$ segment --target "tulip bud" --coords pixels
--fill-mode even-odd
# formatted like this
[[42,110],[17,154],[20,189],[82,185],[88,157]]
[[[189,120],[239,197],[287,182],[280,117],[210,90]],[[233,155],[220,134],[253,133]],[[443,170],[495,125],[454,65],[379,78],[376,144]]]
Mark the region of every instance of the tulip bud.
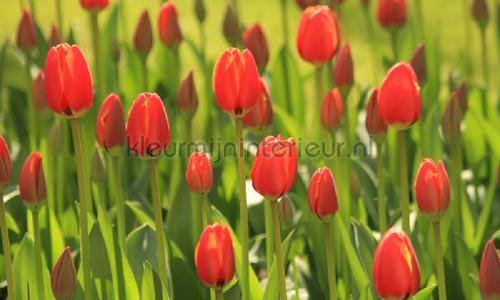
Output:
[[235,258],[231,235],[229,229],[226,225],[215,223],[216,224],[206,226],[201,235],[195,250],[195,264],[198,276],[203,283],[212,288],[222,289],[225,285],[231,281],[235,273]]
[[286,227],[289,228],[293,225],[295,210],[293,204],[290,200],[286,193],[280,199],[278,205],[278,212],[281,223]]
[[17,46],[23,50],[28,52],[32,50],[36,47],[37,43],[37,39],[36,28],[31,12],[27,9],[23,9],[21,18],[20,22],[18,26],[17,35]]
[[338,89],[339,88],[335,88],[324,96],[323,101],[321,107],[320,117],[323,128],[330,133],[334,133],[339,127],[341,123],[342,115],[343,111],[342,98]]
[[203,23],[206,17],[206,9],[203,0],[195,0],[194,6],[195,14],[199,23]]
[[384,27],[389,29],[392,28],[399,28],[404,26],[406,22],[407,14],[407,0],[379,0],[377,8],[377,18],[380,24]]
[[370,96],[366,112],[365,126],[368,133],[374,138],[376,142],[381,142],[385,137],[387,133],[387,126],[381,118],[379,114],[378,107],[378,89],[374,88]]
[[152,48],[153,44],[153,37],[151,21],[147,10],[144,10],[140,16],[137,25],[134,35],[133,46],[136,51],[145,56],[147,56]]
[[62,149],[62,140],[63,136],[62,131],[62,127],[61,122],[57,119],[55,119],[53,123],[49,132],[48,139],[48,146],[50,150],[50,153],[55,155],[60,153]]
[[369,8],[370,4],[370,0],[360,0],[361,4],[363,7],[364,8],[366,9]]
[[297,150],[295,142],[293,138],[283,139],[281,135],[276,136],[278,137],[268,136],[259,145],[251,172],[251,176],[253,188],[259,193],[265,197],[267,197],[271,200],[276,200],[284,194],[289,192],[295,180],[297,173]]
[[257,23],[247,28],[247,29],[243,34],[243,43],[246,49],[247,47],[253,55],[255,59],[257,66],[261,71],[265,69],[269,59],[268,47],[265,35],[260,24]]
[[90,177],[93,182],[98,185],[101,186],[105,185],[107,181],[106,180],[106,171],[105,160],[98,148],[94,148],[92,155],[91,162],[90,173]]
[[337,51],[337,49],[340,39],[340,29],[336,15],[328,6],[322,5],[324,6],[314,6],[306,8],[302,15],[297,35],[297,45],[298,51],[302,59],[315,65],[319,66],[331,60]]
[[47,105],[45,97],[45,78],[43,70],[41,70],[38,74],[33,82],[32,89],[33,107],[39,112],[43,112],[47,107]]
[[299,5],[303,10],[310,6],[315,6],[319,4],[319,0],[296,0],[297,5]]
[[50,35],[48,41],[48,45],[49,47],[53,47],[58,45],[63,42],[61,35],[58,28],[53,24],[51,26],[51,30]]
[[414,249],[410,240],[406,234],[402,231],[397,231],[390,227],[384,234],[379,242],[374,254],[373,267],[373,280],[376,292],[379,297],[389,299],[405,299],[418,291],[420,283],[420,273],[419,264]]
[[408,64],[404,63],[398,63],[391,68],[384,79],[378,94],[378,111],[383,121],[389,126],[393,126],[398,130],[403,130],[408,128],[419,120],[421,105],[420,89],[417,78],[412,67]]
[[308,187],[308,201],[311,212],[323,221],[329,221],[330,217],[335,216],[338,210],[338,196],[335,181],[329,168],[323,167],[314,172]]
[[42,163],[42,155],[38,152],[32,152],[25,161],[20,174],[19,185],[20,197],[28,207],[35,208],[39,205],[43,204],[46,198],[46,187],[45,180]]
[[105,8],[109,5],[109,0],[80,0],[80,3],[82,7],[83,8],[90,11],[97,12]]
[[51,276],[51,285],[52,291],[56,299],[67,300],[74,299],[76,293],[77,285],[77,277],[75,268],[71,253],[70,247],[66,247],[61,254],[58,259],[52,271]]
[[263,78],[260,78],[260,91],[259,96],[256,103],[252,109],[243,117],[243,122],[246,127],[254,129],[258,131],[263,131],[263,129],[271,125],[273,120],[273,111],[272,104],[269,91],[267,84]]
[[450,192],[449,179],[446,171],[443,162],[439,161],[437,165],[430,159],[424,159],[421,164],[417,173],[414,186],[418,206],[421,211],[425,214],[434,222],[439,221],[446,210],[448,209],[450,200]]
[[473,0],[471,10],[472,15],[474,19],[480,28],[484,29],[488,23],[489,22],[489,18],[488,5],[486,0]]
[[424,85],[426,83],[427,79],[427,71],[425,53],[425,47],[423,43],[422,43],[417,46],[417,47],[414,52],[410,63],[416,74],[418,81],[420,85]]
[[125,124],[122,104],[120,98],[112,92],[104,101],[98,113],[96,123],[96,135],[98,144],[112,154],[118,154],[125,143]]
[[3,136],[0,135],[0,192],[4,192],[3,191],[7,185],[11,178],[12,174],[12,163],[8,147],[3,137]]
[[457,90],[453,92],[447,105],[444,111],[441,122],[441,128],[444,140],[448,142],[454,142],[458,140],[460,136],[461,122],[464,117],[468,107],[467,100],[468,89],[465,83],[462,83]]
[[191,192],[200,194],[205,195],[211,191],[213,183],[213,173],[210,161],[205,153],[201,152],[193,152],[190,157],[186,171],[185,178]]
[[196,112],[198,107],[198,97],[196,88],[193,76],[193,71],[191,70],[185,78],[180,82],[177,97],[177,105],[179,110],[186,120],[191,120]]
[[259,96],[260,90],[260,86],[259,75],[253,55],[248,49],[241,51],[235,48],[228,48],[223,53],[216,63],[213,73],[213,87],[217,102],[223,111],[235,117],[240,117],[246,114],[255,104]]
[[231,46],[235,46],[241,42],[241,27],[238,13],[232,3],[228,3],[224,17],[223,24],[223,33],[226,40]]
[[47,55],[45,66],[45,95],[48,106],[55,112],[70,118],[78,118],[84,115],[92,107],[93,101],[93,86],[91,74],[86,60],[79,47],[75,45],[71,46],[68,44],[64,43],[50,49]]
[[337,56],[335,65],[333,73],[333,80],[336,86],[342,91],[342,95],[346,95],[352,86],[354,82],[353,69],[353,63],[350,50],[350,47],[348,43],[345,43],[341,48]]
[[118,61],[119,63],[121,57],[121,53],[119,41],[115,38],[116,39],[113,39],[111,43],[110,56],[114,64],[118,64]]
[[176,48],[182,40],[183,37],[178,20],[177,10],[174,4],[170,1],[161,6],[159,15],[158,24],[160,39],[167,47]]
[[137,96],[129,112],[127,124],[126,128],[128,145],[130,150],[138,156],[143,156],[154,157],[158,155],[167,148],[170,142],[170,128],[167,113],[161,99],[157,94],[144,92]]
[[481,293],[485,300],[498,300],[500,297],[500,256],[498,251],[496,248],[493,240],[489,240],[487,243],[482,255],[480,266],[479,275],[479,282]]

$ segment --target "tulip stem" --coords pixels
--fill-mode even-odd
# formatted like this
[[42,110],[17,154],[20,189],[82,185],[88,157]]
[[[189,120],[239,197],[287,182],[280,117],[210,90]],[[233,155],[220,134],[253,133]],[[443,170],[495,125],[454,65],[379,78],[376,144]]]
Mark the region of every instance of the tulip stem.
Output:
[[14,285],[13,281],[12,268],[12,261],[10,243],[8,234],[8,230],[6,222],[6,212],[4,200],[3,196],[4,194],[3,188],[0,192],[0,226],[2,238],[2,243],[4,256],[4,264],[7,283],[8,295],[8,299],[15,299]]
[[435,250],[437,270],[438,282],[439,300],[446,300],[447,298],[446,291],[444,266],[442,249],[441,242],[440,225],[440,221],[435,221],[437,222],[433,222],[434,235],[435,239]]
[[400,186],[401,190],[400,199],[400,204],[402,212],[402,218],[403,230],[408,234],[410,234],[409,213],[409,203],[408,180],[407,143],[406,130],[399,130],[398,133],[399,153],[400,177]]
[[215,293],[215,299],[218,300],[223,300],[223,289],[219,288],[215,288],[217,289],[213,289]]
[[147,56],[145,55],[141,55],[141,64],[143,76],[143,87],[144,91],[147,91],[148,89],[148,81],[147,64]]
[[32,61],[30,52],[26,52],[26,87],[28,114],[28,127],[30,131],[29,138],[29,146],[32,151],[37,148],[37,132],[35,124],[35,119],[36,119],[33,102],[33,98],[32,87],[33,83],[31,71],[31,63]]
[[[57,15],[57,20],[59,28],[59,32],[61,33],[62,37],[64,37],[63,22],[62,3],[62,1],[60,0],[55,0],[56,11]],[[64,41],[64,38],[63,39]]]
[[98,19],[99,13],[97,12],[90,12],[91,20],[92,38],[94,54],[95,69],[98,89],[97,94],[98,101],[102,101],[104,97],[105,90],[104,77],[104,72],[100,42],[100,36]]
[[37,299],[43,300],[45,295],[43,278],[42,259],[41,240],[39,220],[39,214],[40,208],[35,206],[35,207],[31,209],[32,216],[33,220],[34,234],[34,244],[35,256],[34,258],[35,262],[35,266],[37,279],[38,297]]
[[274,238],[275,262],[277,269],[280,287],[280,300],[287,300],[286,287],[286,282],[284,264],[281,242],[281,237],[280,228],[278,207],[278,203],[277,199],[269,199],[264,201],[269,201],[271,205],[272,211],[273,232]]
[[453,200],[452,205],[455,205],[454,214],[456,214],[454,218],[456,227],[456,231],[461,231],[462,210],[461,207],[461,183],[462,161],[462,153],[460,140],[454,141],[450,144],[451,157],[452,163],[452,176],[451,181],[452,179]]
[[199,202],[201,214],[202,224],[203,228],[205,228],[208,224],[209,215],[208,206],[208,199],[206,194],[204,193],[202,193],[200,198],[201,198]]
[[417,22],[416,26],[417,28],[417,32],[419,33],[419,37],[421,40],[425,40],[425,33],[423,15],[422,4],[422,0],[416,0],[415,3],[416,8],[415,11],[416,18]]
[[120,156],[116,155],[112,155],[112,159],[113,177],[114,183],[116,202],[117,219],[118,237],[119,243],[123,250],[125,246],[126,229],[125,224],[125,212],[124,199],[122,187],[122,182],[120,166]]
[[482,58],[483,70],[484,90],[482,100],[482,106],[483,114],[485,118],[488,118],[488,104],[487,106],[488,100],[489,80],[488,65],[489,67],[487,45],[487,40],[485,27],[481,28],[481,42]]
[[245,162],[243,144],[243,121],[241,117],[235,117],[236,131],[236,145],[238,172],[240,207],[240,236],[241,250],[242,266],[241,281],[244,300],[249,300],[249,265],[248,250],[249,246],[248,237],[248,216],[245,181]]
[[266,269],[268,273],[268,276],[271,270],[273,258],[274,251],[273,246],[273,223],[272,210],[270,200],[266,199],[264,199],[264,208],[265,224],[266,246]]
[[390,34],[392,50],[393,50],[394,62],[395,63],[398,61],[399,57],[399,50],[397,34],[397,29],[391,29]]
[[284,41],[285,48],[288,49],[289,39],[289,35],[288,16],[288,12],[287,1],[285,0],[281,0],[280,2],[281,6],[282,18],[282,26]]
[[296,257],[295,255],[292,259],[293,276],[294,286],[294,300],[299,300],[299,293],[300,288],[298,274],[298,270],[296,261]]
[[333,249],[332,244],[332,239],[331,234],[332,236],[331,226],[332,226],[331,222],[324,222],[325,247],[327,262],[327,270],[328,274],[329,290],[330,300],[337,299],[336,278],[335,269],[335,265]]
[[90,272],[89,249],[89,239],[88,222],[89,206],[91,203],[89,175],[87,167],[87,161],[85,152],[83,127],[80,119],[70,119],[72,131],[77,171],[79,193],[80,209],[80,227],[81,249],[81,268],[83,268],[84,286],[84,296],[86,300],[90,300],[93,299],[92,293]]
[[312,120],[312,135],[311,137],[314,142],[319,133],[319,123],[318,119],[320,115],[319,112],[319,106],[321,105],[323,94],[323,80],[322,65],[316,67],[315,71],[316,91],[316,101],[312,101],[311,109],[312,115],[310,120]]
[[150,184],[153,203],[154,216],[155,220],[155,228],[157,243],[158,264],[159,274],[160,278],[165,286],[167,286],[167,264],[165,242],[165,237],[163,231],[163,223],[161,207],[161,202],[159,193],[159,189],[157,179],[157,163],[156,159],[149,159],[148,162],[148,168],[150,180]]
[[353,204],[349,207],[353,207],[350,210],[350,215],[357,217],[359,213],[358,211],[358,207],[356,199],[351,199],[350,187],[351,173],[352,168],[351,165],[351,155],[350,151],[353,151],[351,136],[350,112],[348,99],[349,95],[349,91],[345,92],[341,92],[342,100],[345,112],[344,113],[345,118],[344,121],[343,134],[346,147],[344,166],[345,178],[343,181],[345,185],[344,186],[344,197],[346,202]]
[[384,169],[384,153],[383,142],[376,142],[377,152],[376,163],[378,183],[377,185],[378,199],[379,226],[380,233],[382,233],[386,230],[387,226],[386,219],[386,213],[385,192]]

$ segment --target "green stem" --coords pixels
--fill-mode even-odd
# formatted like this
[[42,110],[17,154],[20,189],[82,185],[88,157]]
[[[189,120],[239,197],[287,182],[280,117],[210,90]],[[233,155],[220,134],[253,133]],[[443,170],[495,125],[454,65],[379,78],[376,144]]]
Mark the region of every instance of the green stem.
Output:
[[62,1],[60,0],[55,0],[55,4],[56,8],[57,19],[59,30],[59,31],[63,37],[64,36],[63,23],[63,15],[62,10],[63,12],[62,5]]
[[416,0],[415,3],[416,8],[415,10],[417,22],[416,26],[419,34],[419,38],[422,40],[425,40],[425,31],[423,18],[422,1],[423,0]]
[[42,257],[41,240],[39,220],[39,215],[40,207],[35,207],[30,211],[32,212],[34,231],[34,242],[35,258],[34,256],[35,262],[35,266],[37,279],[38,297],[37,299],[43,300],[45,295],[44,288],[44,284],[42,268]]
[[125,43],[128,43],[129,41],[128,30],[128,23],[129,21],[127,17],[127,12],[125,0],[120,0],[119,3],[121,21],[122,25],[122,29],[123,39]]
[[402,218],[403,230],[408,234],[410,233],[409,216],[409,201],[408,178],[407,145],[407,141],[406,130],[399,130],[398,133],[399,155],[400,175],[400,186],[401,190],[400,199],[400,204],[402,212]]
[[104,97],[105,90],[104,77],[104,68],[102,59],[102,55],[100,43],[100,35],[98,19],[99,13],[97,12],[91,12],[91,20],[92,38],[94,54],[95,69],[98,89],[97,94],[98,101],[103,101]]
[[439,300],[446,300],[447,298],[446,291],[444,266],[442,249],[441,242],[440,226],[440,222],[438,221],[433,223],[434,234],[435,240],[435,251],[437,270],[438,282]]
[[273,231],[274,239],[275,263],[277,267],[280,289],[280,300],[287,300],[286,287],[286,282],[284,265],[284,261],[282,251],[281,240],[280,225],[279,221],[278,204],[277,199],[266,199],[271,203],[272,211]]
[[147,62],[147,56],[145,55],[141,55],[141,65],[143,77],[143,87],[144,91],[147,91],[148,89],[148,79]]
[[344,110],[344,117],[345,115],[343,132],[345,139],[346,147],[345,158],[344,163],[345,161],[345,171],[345,175],[344,183],[345,181],[344,192],[345,201],[349,202],[347,203],[352,203],[352,215],[357,217],[359,213],[358,210],[358,206],[356,201],[350,201],[356,199],[351,199],[350,187],[351,171],[352,170],[351,163],[351,151],[353,151],[351,135],[351,128],[350,113],[348,97],[349,97],[349,91],[342,92],[342,98]]
[[10,244],[8,233],[8,230],[6,222],[6,212],[4,200],[3,195],[3,187],[0,193],[0,226],[2,238],[2,243],[4,256],[4,264],[7,283],[8,299],[16,300],[15,299],[14,284],[13,280],[12,269],[12,260]]
[[399,57],[399,50],[397,34],[397,29],[391,29],[390,34],[392,50],[393,50],[394,62],[395,63],[398,61]]
[[299,291],[300,287],[299,285],[298,270],[296,262],[296,257],[294,256],[292,260],[293,275],[294,287],[294,300],[299,300]]
[[465,31],[465,38],[464,40],[466,49],[465,50],[465,54],[466,68],[465,72],[468,77],[472,76],[471,75],[471,68],[470,64],[471,56],[471,43],[468,41],[471,41],[471,24],[470,15],[469,4],[469,0],[462,0],[463,12],[463,16],[465,27],[464,25]]
[[481,42],[482,58],[483,70],[484,90],[482,100],[482,104],[483,114],[485,118],[488,118],[488,107],[487,102],[488,102],[489,80],[489,75],[488,68],[489,64],[487,46],[487,41],[486,32],[485,28],[481,28]]
[[371,52],[373,82],[377,82],[378,80],[379,69],[377,53],[377,42],[375,38],[373,27],[373,21],[369,7],[367,7],[363,6],[363,10],[364,16],[366,22],[365,22],[367,29],[366,31],[368,35],[368,39],[370,44]]
[[456,227],[456,231],[461,232],[462,222],[462,210],[461,206],[462,204],[461,195],[462,197],[461,188],[461,183],[462,161],[462,153],[460,139],[451,143],[450,146],[452,165],[452,179],[452,196],[454,200],[452,204],[455,207],[454,212],[455,216],[453,219]]
[[223,300],[223,289],[217,288],[218,289],[214,289],[215,295],[215,299],[218,300]]
[[33,84],[31,70],[31,63],[32,61],[30,52],[26,52],[26,85],[27,83],[26,90],[27,96],[28,118],[28,127],[30,131],[29,138],[29,145],[31,152],[37,148],[37,132],[35,124],[36,117],[33,104],[32,86]]
[[268,275],[271,270],[271,266],[272,266],[274,250],[273,247],[273,228],[272,213],[271,202],[266,199],[264,199],[264,208],[265,224],[266,246],[266,269],[268,273]]
[[125,245],[126,232],[125,221],[125,209],[124,198],[123,194],[121,173],[120,166],[120,156],[116,155],[112,155],[112,162],[114,185],[116,202],[118,236],[120,246],[124,249]]
[[288,49],[289,41],[289,35],[288,16],[288,10],[287,1],[285,0],[281,0],[280,2],[281,6],[282,20],[282,30],[284,40],[284,44],[287,49]]
[[329,222],[324,222],[325,247],[327,262],[327,267],[329,287],[329,292],[330,300],[334,300],[337,299],[336,279],[335,268],[335,263],[333,250],[332,243],[332,233],[331,228],[332,224]]
[[384,155],[383,142],[377,142],[376,144],[377,148],[377,152],[376,163],[378,183],[377,186],[378,198],[379,228],[380,233],[382,233],[386,230],[387,226],[386,219],[386,213],[385,192],[384,169]]
[[206,194],[202,194],[199,200],[199,204],[201,213],[202,225],[204,229],[208,224],[209,215],[208,206],[208,200]]
[[248,236],[248,215],[245,180],[245,161],[243,145],[243,122],[241,117],[235,117],[237,157],[238,173],[240,208],[240,234],[241,250],[242,266],[241,281],[244,300],[249,300],[249,262],[248,251],[249,247]]
[[33,18],[36,22],[36,11],[35,0],[29,0],[30,9],[32,13],[33,17]]
[[311,110],[312,118],[313,122],[312,123],[312,134],[311,138],[314,142],[319,135],[319,123],[320,125],[319,118],[319,108],[321,104],[323,97],[324,92],[323,89],[323,80],[322,65],[316,67],[315,72],[316,94],[316,101],[312,101],[312,105],[310,106]]
[[150,180],[151,193],[152,195],[155,223],[155,228],[157,243],[158,264],[159,274],[160,278],[165,286],[167,286],[167,263],[165,241],[165,237],[163,231],[163,223],[161,207],[161,203],[157,178],[157,163],[156,159],[149,159],[148,162],[148,168]]
[[71,119],[71,124],[77,169],[80,209],[80,228],[81,250],[81,267],[83,272],[84,282],[83,288],[85,300],[89,300],[93,299],[92,293],[90,272],[89,249],[89,242],[88,219],[90,200],[91,202],[89,175],[87,167],[87,163],[84,144],[84,140],[83,127],[80,119]]

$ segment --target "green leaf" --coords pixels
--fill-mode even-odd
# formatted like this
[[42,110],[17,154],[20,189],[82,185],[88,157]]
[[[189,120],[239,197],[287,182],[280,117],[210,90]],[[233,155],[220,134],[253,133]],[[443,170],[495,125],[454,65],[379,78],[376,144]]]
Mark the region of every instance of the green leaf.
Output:
[[141,299],[162,300],[162,299],[169,300],[168,294],[161,281],[157,273],[153,269],[150,263],[146,261],[143,265],[142,279],[141,288]]
[[144,224],[132,231],[126,238],[126,256],[128,257],[132,270],[137,282],[140,282],[141,278],[143,278],[144,262],[146,261],[157,270],[157,264],[156,235],[152,227],[146,224]]
[[377,244],[377,243],[370,229],[366,225],[361,223],[352,217],[351,222],[353,229],[353,238],[358,255],[361,259],[361,263],[363,266],[365,274],[372,274],[373,258]]
[[424,288],[418,292],[413,296],[412,297],[413,300],[425,300],[430,298],[431,297],[434,290],[434,289],[438,286],[434,284]]
[[148,225],[152,228],[154,228],[155,224],[153,220],[153,216],[151,214],[149,209],[145,209],[147,208],[139,202],[137,201],[125,201],[125,203],[131,210],[135,215],[140,223],[143,223]]

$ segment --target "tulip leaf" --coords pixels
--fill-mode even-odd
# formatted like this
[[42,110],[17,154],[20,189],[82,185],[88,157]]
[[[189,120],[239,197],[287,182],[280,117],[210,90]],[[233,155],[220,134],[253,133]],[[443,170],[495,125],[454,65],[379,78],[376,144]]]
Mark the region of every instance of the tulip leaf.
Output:
[[146,260],[156,271],[157,269],[156,236],[153,228],[146,224],[143,225],[133,230],[126,238],[126,256],[127,256],[132,270],[137,282],[144,278],[143,272],[144,268],[143,264]]
[[438,285],[434,284],[424,288],[411,297],[411,299],[416,300],[425,300],[431,298],[434,290],[437,286]]
[[139,222],[149,225],[152,228],[156,227],[155,226],[152,214],[150,211],[149,207],[147,207],[138,201],[125,201],[125,203],[135,215]]
[[364,269],[366,274],[372,274],[373,258],[377,244],[372,232],[370,230],[366,225],[353,218],[352,217],[351,222],[353,229],[353,239],[355,242],[356,249],[362,265]]
[[147,260],[143,265],[142,279],[141,288],[141,299],[162,300],[162,299],[166,300],[170,299],[166,290],[161,282],[161,280],[158,275],[153,269],[150,263]]

